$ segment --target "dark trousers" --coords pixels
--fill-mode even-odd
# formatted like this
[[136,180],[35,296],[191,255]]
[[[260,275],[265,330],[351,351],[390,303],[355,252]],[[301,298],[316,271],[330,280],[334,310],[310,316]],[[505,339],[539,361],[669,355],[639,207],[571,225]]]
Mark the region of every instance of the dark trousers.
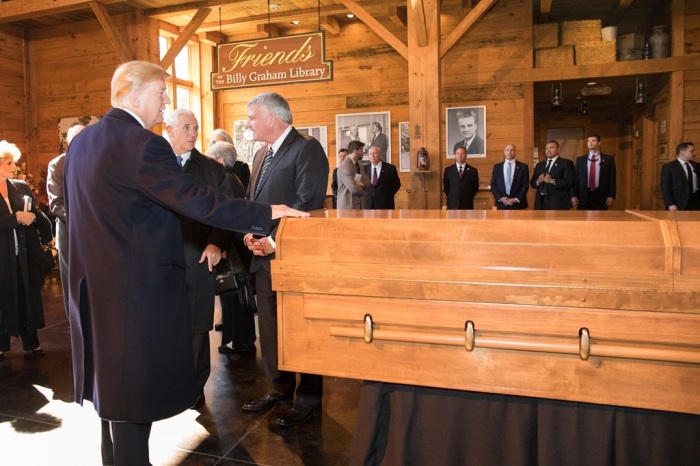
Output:
[[210,350],[210,345],[209,332],[196,334],[192,335],[192,345],[196,371],[197,377],[197,385],[200,392],[202,391],[209,377],[211,371]]
[[[263,361],[268,383],[268,394],[280,396],[293,396],[296,384],[296,373],[279,370],[278,355],[277,324],[277,300],[276,293],[272,290],[270,273],[261,268],[256,274],[256,287],[260,343]],[[321,405],[322,393],[322,377],[318,375],[301,373],[294,404],[299,407],[306,408],[313,408]]]
[[579,197],[579,203],[578,210],[608,210],[606,203],[606,199],[602,197],[601,189],[595,189],[597,190],[587,192],[587,200],[583,204],[581,197]]
[[694,194],[690,195],[685,210],[693,211],[697,211],[700,210],[700,191],[696,191]]
[[[19,260],[16,260],[17,274],[18,283],[17,284],[17,295],[18,303],[13,303],[9,308],[17,304],[18,314],[18,331],[19,335],[22,340],[24,350],[30,350],[35,349],[40,346],[37,330],[27,328],[27,314],[29,311],[26,307],[27,300],[25,295],[21,272],[19,264]],[[0,352],[10,351],[11,347],[11,335],[0,335]]]
[[152,423],[142,424],[119,422],[111,422],[103,419],[101,423],[102,429],[101,435],[102,439],[101,453],[103,465],[125,466],[150,466],[149,455],[149,448],[148,444]]

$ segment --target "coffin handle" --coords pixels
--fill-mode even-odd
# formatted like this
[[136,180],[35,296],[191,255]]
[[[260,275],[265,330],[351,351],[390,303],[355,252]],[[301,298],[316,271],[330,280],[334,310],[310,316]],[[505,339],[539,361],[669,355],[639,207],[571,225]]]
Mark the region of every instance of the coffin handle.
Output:
[[589,358],[590,352],[590,337],[589,330],[585,327],[580,329],[579,334],[580,339],[579,344],[579,354],[581,359],[585,361]]
[[472,351],[474,347],[475,338],[475,334],[474,325],[473,321],[467,321],[465,324],[465,347],[467,351]]
[[373,326],[372,317],[369,313],[364,316],[364,341],[367,343],[371,343],[373,340]]

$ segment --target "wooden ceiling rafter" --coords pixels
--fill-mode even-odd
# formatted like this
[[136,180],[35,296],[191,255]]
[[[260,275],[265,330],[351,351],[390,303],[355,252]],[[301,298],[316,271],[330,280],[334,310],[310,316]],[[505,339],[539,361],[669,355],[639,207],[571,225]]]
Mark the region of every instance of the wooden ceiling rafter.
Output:
[[11,0],[0,3],[0,23],[3,23],[28,19],[89,8],[90,3],[99,3],[103,5],[126,2],[128,0],[33,0],[29,1],[25,0]]
[[451,32],[440,45],[440,58],[443,58],[447,53],[466,32],[480,19],[489,11],[492,6],[496,4],[498,0],[481,0],[463,19]]
[[539,23],[544,23],[548,22],[550,13],[551,13],[552,3],[553,0],[540,0],[539,5]]
[[363,22],[375,33],[399,53],[404,59],[408,60],[408,46],[398,39],[392,32],[388,30],[366,10],[353,0],[340,0],[343,5],[352,13]]
[[398,7],[394,6],[388,8],[388,17],[392,23],[399,27],[407,27],[408,22],[407,15],[407,7]]
[[128,45],[123,39],[112,20],[104,4],[92,0],[89,5],[95,15],[103,30],[109,38],[110,42],[115,49],[121,61],[124,62],[130,61],[134,59],[133,53]]
[[198,10],[189,23],[177,38],[159,64],[167,70],[172,64],[177,56],[186,45],[191,38],[196,34],[199,27],[204,22],[211,11],[211,8],[202,8]]
[[413,13],[412,18],[417,44],[420,47],[425,47],[429,44],[428,35],[428,30],[424,4],[423,0],[410,0],[411,9]]

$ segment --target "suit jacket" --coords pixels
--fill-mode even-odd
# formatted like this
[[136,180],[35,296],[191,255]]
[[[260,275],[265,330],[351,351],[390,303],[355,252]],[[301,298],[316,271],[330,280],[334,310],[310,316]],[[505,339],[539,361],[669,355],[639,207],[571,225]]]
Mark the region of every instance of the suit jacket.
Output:
[[147,423],[172,416],[192,406],[198,398],[186,294],[184,250],[179,215],[193,218],[216,227],[265,234],[271,229],[271,210],[269,206],[231,198],[218,193],[214,189],[196,187],[192,177],[183,173],[168,142],[162,137],[144,128],[127,111],[113,108],[99,122],[84,129],[71,142],[66,157],[64,175],[64,196],[69,232],[69,312],[76,402],[91,400],[101,418],[113,421]]
[[373,167],[371,163],[363,167],[365,174],[370,181],[370,187],[365,190],[365,208],[372,209],[395,209],[395,201],[394,197],[396,193],[400,189],[401,183],[397,170],[395,166],[386,162],[382,162],[380,171],[378,174],[376,186],[371,184]]
[[[476,135],[473,140],[467,151],[468,154],[485,154],[484,147],[484,142],[482,138],[478,135]],[[456,153],[456,150],[461,147],[465,147],[465,141],[461,140],[455,144],[453,150],[453,154]]]
[[[598,191],[603,202],[608,198],[616,198],[616,171],[615,158],[606,154],[600,154]],[[576,196],[579,201],[579,205],[583,208],[589,207],[588,203],[590,191],[588,185],[588,163],[589,153],[576,158],[575,168],[576,174],[574,187],[572,190],[572,196]]]
[[546,174],[546,159],[540,162],[536,165],[535,170],[530,182],[531,187],[537,191],[535,195],[535,210],[568,210],[572,208],[571,194],[571,190],[575,182],[575,169],[572,161],[559,156],[551,167],[549,171],[550,176],[555,179],[555,184],[543,183],[537,186],[537,180],[540,174]]
[[479,189],[479,181],[478,172],[476,168],[466,164],[461,179],[458,172],[457,163],[448,167],[444,171],[443,181],[444,191],[447,196],[447,210],[458,209],[473,209],[473,199]]
[[[505,161],[494,165],[492,173],[491,184],[491,189],[498,210],[518,210],[527,209],[528,205],[526,194],[529,188],[529,168],[527,164],[515,160],[515,165],[513,168],[513,175],[510,192],[506,191],[504,172]],[[520,202],[511,206],[506,206],[498,201],[503,197],[515,198]]]
[[247,163],[238,160],[234,163],[233,170],[232,168],[234,174],[239,180],[243,185],[244,189],[247,189],[249,183],[250,177],[250,168]]
[[[36,208],[31,188],[23,180],[7,179],[8,197],[12,210],[11,212],[1,195],[0,198],[0,335],[19,335],[21,309],[25,309],[23,320],[29,330],[44,328],[44,318],[41,294],[41,286],[43,282],[43,272],[32,262],[30,242],[38,240],[37,228],[41,219],[40,214]],[[24,195],[32,198],[33,211],[37,216],[37,223],[29,226],[25,226],[17,222],[16,212],[24,209]],[[50,234],[41,239],[45,243],[51,240]],[[22,295],[24,301],[21,306],[17,303]],[[15,235],[17,240],[17,253],[16,255]],[[49,233],[51,227],[49,222]]]
[[[684,166],[676,159],[663,165],[660,177],[660,186],[662,193],[666,210],[672,205],[676,205],[679,210],[685,210],[687,209],[690,196],[687,175]],[[690,163],[696,174],[700,175],[700,164],[690,160]]]
[[[218,246],[222,251],[226,251],[232,240],[232,233],[226,230],[216,228],[185,216],[180,216],[185,256],[188,306],[192,334],[204,333],[211,330],[213,326],[215,289],[215,273],[209,271],[207,261],[199,263],[203,251],[209,243]],[[233,193],[226,177],[224,166],[215,160],[203,155],[195,148],[183,168],[184,173],[191,175],[194,180],[196,186],[214,188],[220,193],[232,197]]]
[[[315,139],[292,128],[270,163],[262,179],[258,180],[264,159],[269,147],[268,145],[259,149],[254,158],[251,179],[247,193],[247,198],[271,204],[284,204],[302,211],[309,211],[323,208],[326,192],[329,169],[328,159],[320,143]],[[267,256],[254,256],[251,265],[251,272],[255,272],[261,268],[270,271],[270,261],[274,259],[275,253]],[[279,221],[273,222],[271,235],[274,239]],[[257,183],[261,184],[259,192],[255,194]]]
[[371,184],[364,172],[360,167],[361,180],[363,188],[356,186],[354,182],[357,171],[355,163],[349,155],[340,165],[337,172],[338,180],[338,189],[337,210],[361,209],[365,209],[365,190],[369,188]]

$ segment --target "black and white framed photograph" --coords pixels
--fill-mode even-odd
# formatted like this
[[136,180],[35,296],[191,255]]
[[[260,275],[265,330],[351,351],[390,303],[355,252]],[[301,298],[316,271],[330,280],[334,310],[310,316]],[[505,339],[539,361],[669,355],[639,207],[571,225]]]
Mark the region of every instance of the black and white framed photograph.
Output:
[[399,171],[402,172],[410,172],[411,170],[410,136],[410,127],[409,122],[399,122],[399,134],[400,138],[399,151],[400,156]]
[[453,158],[458,147],[467,147],[467,158],[486,158],[486,106],[476,106],[474,107],[455,107],[446,109],[446,153],[447,158]]
[[247,120],[234,120],[233,136],[234,142],[238,156],[238,160],[251,165],[255,154],[265,143],[263,142],[257,142],[253,140],[253,133],[250,129],[246,129]]
[[365,155],[362,161],[368,161],[367,150],[374,145],[379,147],[382,151],[382,160],[391,163],[391,127],[390,112],[373,112],[371,113],[341,114],[336,115],[336,152],[341,148],[347,148],[350,141],[355,140],[362,141],[365,145]]
[[328,158],[327,133],[327,126],[320,126],[298,127],[295,126],[298,132],[309,135],[319,141],[322,146],[324,151]]

